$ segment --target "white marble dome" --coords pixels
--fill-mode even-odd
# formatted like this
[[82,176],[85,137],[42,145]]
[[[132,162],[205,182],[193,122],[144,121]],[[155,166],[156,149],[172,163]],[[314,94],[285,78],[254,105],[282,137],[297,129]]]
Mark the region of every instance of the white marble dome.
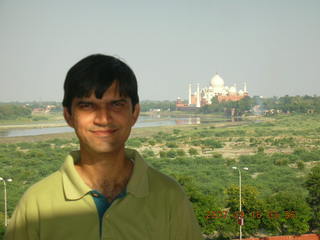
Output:
[[212,78],[210,84],[211,82],[211,86],[214,88],[224,88],[224,80],[217,74],[215,74]]
[[235,87],[233,86],[229,88],[229,93],[232,94],[236,94],[237,92]]

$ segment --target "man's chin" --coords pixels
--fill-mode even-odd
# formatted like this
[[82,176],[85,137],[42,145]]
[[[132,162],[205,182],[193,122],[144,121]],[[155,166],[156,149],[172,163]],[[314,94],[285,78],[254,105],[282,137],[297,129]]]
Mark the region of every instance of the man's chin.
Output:
[[106,147],[102,147],[100,148],[98,147],[99,148],[96,147],[92,149],[92,152],[96,154],[110,154],[117,153],[122,150],[122,148],[113,146],[114,147],[109,147],[110,146]]

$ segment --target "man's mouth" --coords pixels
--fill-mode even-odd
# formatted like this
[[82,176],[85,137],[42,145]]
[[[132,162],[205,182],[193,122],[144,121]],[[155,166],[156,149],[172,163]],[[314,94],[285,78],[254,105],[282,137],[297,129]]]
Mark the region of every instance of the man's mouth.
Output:
[[118,130],[116,129],[106,129],[104,130],[94,130],[92,131],[94,135],[99,136],[109,136],[116,132]]

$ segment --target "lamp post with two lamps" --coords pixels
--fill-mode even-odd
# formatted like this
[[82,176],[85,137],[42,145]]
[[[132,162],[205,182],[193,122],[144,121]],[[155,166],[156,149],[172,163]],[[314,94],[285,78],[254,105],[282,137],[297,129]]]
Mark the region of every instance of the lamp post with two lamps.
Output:
[[[239,215],[240,213],[239,220],[240,220],[239,225],[239,239],[241,240],[242,238],[242,230],[243,220],[243,216],[241,215],[242,211],[241,198],[241,172],[240,168],[236,167],[232,167],[233,168],[231,169],[238,170],[239,174]],[[242,169],[247,171],[248,169],[249,168],[245,167]]]
[[4,204],[5,220],[5,226],[6,228],[8,224],[7,213],[7,195],[6,186],[6,182],[12,182],[12,179],[11,178],[5,179],[1,177],[0,176],[0,181],[2,181],[4,185]]

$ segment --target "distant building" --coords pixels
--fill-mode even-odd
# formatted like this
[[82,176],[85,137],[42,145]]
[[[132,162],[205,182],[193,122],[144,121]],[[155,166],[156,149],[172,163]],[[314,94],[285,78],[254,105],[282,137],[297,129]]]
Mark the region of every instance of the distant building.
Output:
[[194,92],[192,92],[192,85],[189,83],[188,103],[184,103],[179,97],[176,102],[176,106],[178,110],[187,110],[200,107],[205,105],[212,104],[212,98],[217,97],[219,102],[226,101],[238,101],[245,97],[249,95],[246,84],[245,82],[242,90],[237,91],[235,83],[232,87],[225,86],[224,81],[218,74],[215,74],[210,81],[210,85],[204,88],[200,89],[200,83],[197,84],[197,90]]
[[162,110],[160,109],[149,109],[149,112],[160,112]]
[[56,106],[54,105],[48,105],[44,108],[35,108],[32,110],[32,114],[43,113],[48,113],[52,111],[52,109],[56,108]]

